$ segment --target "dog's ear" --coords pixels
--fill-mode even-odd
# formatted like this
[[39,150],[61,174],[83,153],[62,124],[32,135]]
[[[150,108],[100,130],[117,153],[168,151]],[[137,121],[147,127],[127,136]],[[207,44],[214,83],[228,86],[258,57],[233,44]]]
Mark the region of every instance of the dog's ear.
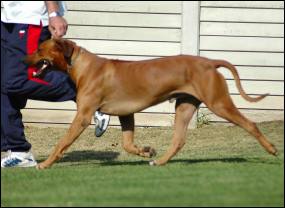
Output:
[[77,45],[73,42],[65,39],[61,39],[61,38],[59,39],[54,39],[57,45],[61,51],[62,51],[65,58],[68,63],[69,65],[71,61],[71,57],[73,53],[75,45]]

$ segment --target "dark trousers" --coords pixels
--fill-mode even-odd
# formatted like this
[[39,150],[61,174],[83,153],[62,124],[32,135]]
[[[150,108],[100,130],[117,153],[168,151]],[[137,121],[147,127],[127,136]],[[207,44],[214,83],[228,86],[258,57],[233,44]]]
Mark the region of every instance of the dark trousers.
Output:
[[50,33],[46,27],[22,24],[9,24],[1,22],[1,151],[5,151],[9,150],[16,151],[27,151],[31,148],[31,144],[26,139],[24,132],[24,127],[20,110],[24,108],[28,99],[58,102],[62,101],[75,100],[76,94],[75,86],[67,75],[58,71],[50,71],[45,75],[44,79],[34,78],[32,75],[36,69],[28,66],[21,61],[26,55],[34,52],[37,48],[39,43],[50,38]]

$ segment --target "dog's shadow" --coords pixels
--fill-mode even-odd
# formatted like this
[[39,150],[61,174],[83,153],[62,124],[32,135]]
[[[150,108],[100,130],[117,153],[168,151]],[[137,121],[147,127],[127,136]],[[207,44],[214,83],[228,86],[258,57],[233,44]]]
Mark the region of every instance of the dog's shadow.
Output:
[[[98,161],[109,162],[115,160],[120,154],[119,152],[107,151],[94,151],[86,150],[84,151],[74,151],[65,153],[63,158],[61,158],[58,162],[58,163],[73,162],[79,162],[94,161]],[[40,159],[39,162],[45,161],[44,160],[44,159]]]
[[[67,162],[72,163],[76,163],[96,161],[103,166],[112,166],[135,165],[133,166],[140,165],[149,165],[149,161],[153,159],[149,159],[130,161],[118,161],[116,160],[120,154],[119,152],[109,151],[95,151],[87,150],[85,151],[74,151],[66,153],[63,158],[58,161],[58,163],[63,163]],[[259,163],[276,164],[280,162],[278,161],[266,160],[258,158],[249,158],[233,157],[231,158],[213,158],[191,159],[175,159],[168,161],[168,164],[175,164],[177,163],[186,164],[211,163],[217,162],[228,163]],[[43,159],[38,161],[41,162],[45,160]]]
[[[220,162],[223,163],[251,163],[274,164],[278,164],[283,163],[279,161],[281,160],[275,161],[269,160],[265,160],[261,158],[247,158],[249,159],[238,157],[234,157],[230,158],[213,158],[193,159],[175,159],[171,160],[166,164],[179,164],[177,163],[189,165],[193,164],[210,163]],[[149,160],[129,161],[104,161],[100,164],[103,166],[114,166],[119,165],[117,166],[128,165],[148,165],[149,167],[149,161],[152,159],[147,159]]]
[[[249,161],[243,158],[210,158],[208,159],[175,159],[168,161],[168,164],[175,163],[193,164],[200,163],[207,163],[215,162],[234,163],[242,163],[247,162]],[[148,165],[149,163],[149,161],[145,160],[140,160],[138,161],[105,161],[100,165],[106,166],[127,165]],[[151,160],[150,158],[149,160]]]

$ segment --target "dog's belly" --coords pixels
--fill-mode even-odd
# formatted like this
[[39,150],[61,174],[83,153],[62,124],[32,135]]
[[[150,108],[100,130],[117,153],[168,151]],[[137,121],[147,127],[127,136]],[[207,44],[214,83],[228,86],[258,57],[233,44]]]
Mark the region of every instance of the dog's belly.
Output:
[[151,103],[138,101],[122,101],[118,102],[109,102],[102,105],[99,110],[103,113],[111,115],[120,116],[128,115],[134,113],[139,112],[153,105],[155,105]]
[[136,99],[131,98],[126,96],[125,99],[119,98],[119,97],[108,99],[105,100],[100,106],[100,112],[111,115],[120,116],[128,115],[131,114],[139,112],[149,107],[156,105],[165,101],[175,99],[182,96],[182,97],[186,95],[192,95],[187,92],[188,91],[182,90],[174,90],[176,91],[169,92],[162,94],[153,96],[149,96],[149,97],[145,95],[140,97]]

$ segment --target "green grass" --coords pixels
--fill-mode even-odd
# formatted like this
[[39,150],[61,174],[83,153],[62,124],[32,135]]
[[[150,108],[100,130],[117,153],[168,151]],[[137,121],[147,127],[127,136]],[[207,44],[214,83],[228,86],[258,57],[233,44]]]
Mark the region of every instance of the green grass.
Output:
[[[1,206],[8,206],[280,206],[284,206],[284,121],[262,123],[258,125],[263,133],[274,143],[280,152],[278,157],[269,156],[260,146],[255,139],[238,127],[210,126],[188,131],[188,138],[185,146],[166,166],[158,167],[152,167],[148,165],[149,159],[142,158],[127,154],[121,147],[121,134],[119,129],[110,128],[102,138],[98,139],[94,137],[91,129],[86,130],[65,155],[63,159],[57,163],[50,169],[38,171],[33,168],[21,169],[9,169],[1,170]],[[42,128],[28,127],[25,132],[33,145],[33,151],[39,161],[46,158],[60,136],[64,135],[66,129],[52,128]],[[146,128],[144,129],[137,129],[135,142],[139,145],[150,145],[156,149],[158,153],[157,158],[163,154],[170,144],[172,128]]]

